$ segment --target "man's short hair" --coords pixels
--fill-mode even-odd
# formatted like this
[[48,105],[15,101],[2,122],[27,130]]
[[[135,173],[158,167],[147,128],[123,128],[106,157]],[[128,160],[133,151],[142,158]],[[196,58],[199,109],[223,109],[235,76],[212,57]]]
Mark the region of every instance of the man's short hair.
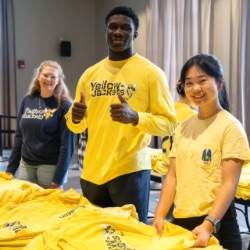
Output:
[[135,31],[137,31],[139,27],[139,20],[136,14],[132,8],[124,6],[120,6],[113,8],[108,14],[105,20],[106,26],[109,21],[110,17],[114,15],[119,15],[119,14],[127,16],[131,18],[133,22],[135,27]]

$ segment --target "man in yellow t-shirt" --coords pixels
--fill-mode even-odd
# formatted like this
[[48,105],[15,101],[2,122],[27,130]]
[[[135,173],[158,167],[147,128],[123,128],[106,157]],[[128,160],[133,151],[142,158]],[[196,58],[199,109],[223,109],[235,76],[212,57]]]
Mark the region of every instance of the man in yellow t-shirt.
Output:
[[152,135],[157,136],[170,136],[174,133],[176,126],[176,120],[172,97],[169,90],[164,72],[158,67],[145,58],[134,52],[133,43],[138,35],[139,19],[131,8],[123,6],[118,6],[111,10],[106,17],[106,39],[109,49],[108,56],[85,71],[79,80],[76,91],[75,101],[71,108],[66,116],[68,129],[76,133],[82,133],[87,127],[88,131],[88,140],[84,157],[84,166],[81,177],[81,186],[84,196],[92,203],[102,207],[122,206],[128,204],[133,204],[138,212],[139,220],[143,222],[147,221],[150,186],[151,163],[147,150]]

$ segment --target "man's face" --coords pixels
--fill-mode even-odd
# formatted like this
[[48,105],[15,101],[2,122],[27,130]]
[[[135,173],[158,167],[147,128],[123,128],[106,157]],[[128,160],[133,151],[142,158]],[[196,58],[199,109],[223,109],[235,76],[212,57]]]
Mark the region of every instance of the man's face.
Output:
[[107,22],[106,35],[106,40],[110,50],[114,52],[122,52],[130,48],[133,44],[133,40],[137,37],[137,33],[135,30],[134,24],[131,18],[120,14],[119,15],[115,15],[111,16],[108,23]]

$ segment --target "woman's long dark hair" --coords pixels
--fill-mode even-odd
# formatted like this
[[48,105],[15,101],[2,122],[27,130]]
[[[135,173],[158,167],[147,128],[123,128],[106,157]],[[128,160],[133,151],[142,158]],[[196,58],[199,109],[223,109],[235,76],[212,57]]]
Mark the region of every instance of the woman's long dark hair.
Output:
[[223,77],[224,73],[221,64],[218,59],[214,56],[209,54],[197,54],[189,59],[184,65],[181,71],[180,79],[179,81],[180,83],[184,89],[186,74],[189,68],[193,66],[197,66],[203,71],[210,76],[214,77],[216,81],[217,84],[222,83],[222,88],[219,92],[218,96],[221,107],[229,112],[231,111],[231,109],[229,101],[229,97],[227,91],[225,82]]

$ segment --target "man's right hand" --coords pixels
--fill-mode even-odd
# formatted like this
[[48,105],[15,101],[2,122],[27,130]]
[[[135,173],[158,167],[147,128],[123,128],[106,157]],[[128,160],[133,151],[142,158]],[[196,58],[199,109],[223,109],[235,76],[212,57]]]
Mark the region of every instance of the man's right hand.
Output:
[[85,103],[85,96],[83,91],[82,90],[80,94],[81,96],[80,102],[75,102],[72,108],[72,121],[75,123],[79,123],[85,116],[87,107]]

